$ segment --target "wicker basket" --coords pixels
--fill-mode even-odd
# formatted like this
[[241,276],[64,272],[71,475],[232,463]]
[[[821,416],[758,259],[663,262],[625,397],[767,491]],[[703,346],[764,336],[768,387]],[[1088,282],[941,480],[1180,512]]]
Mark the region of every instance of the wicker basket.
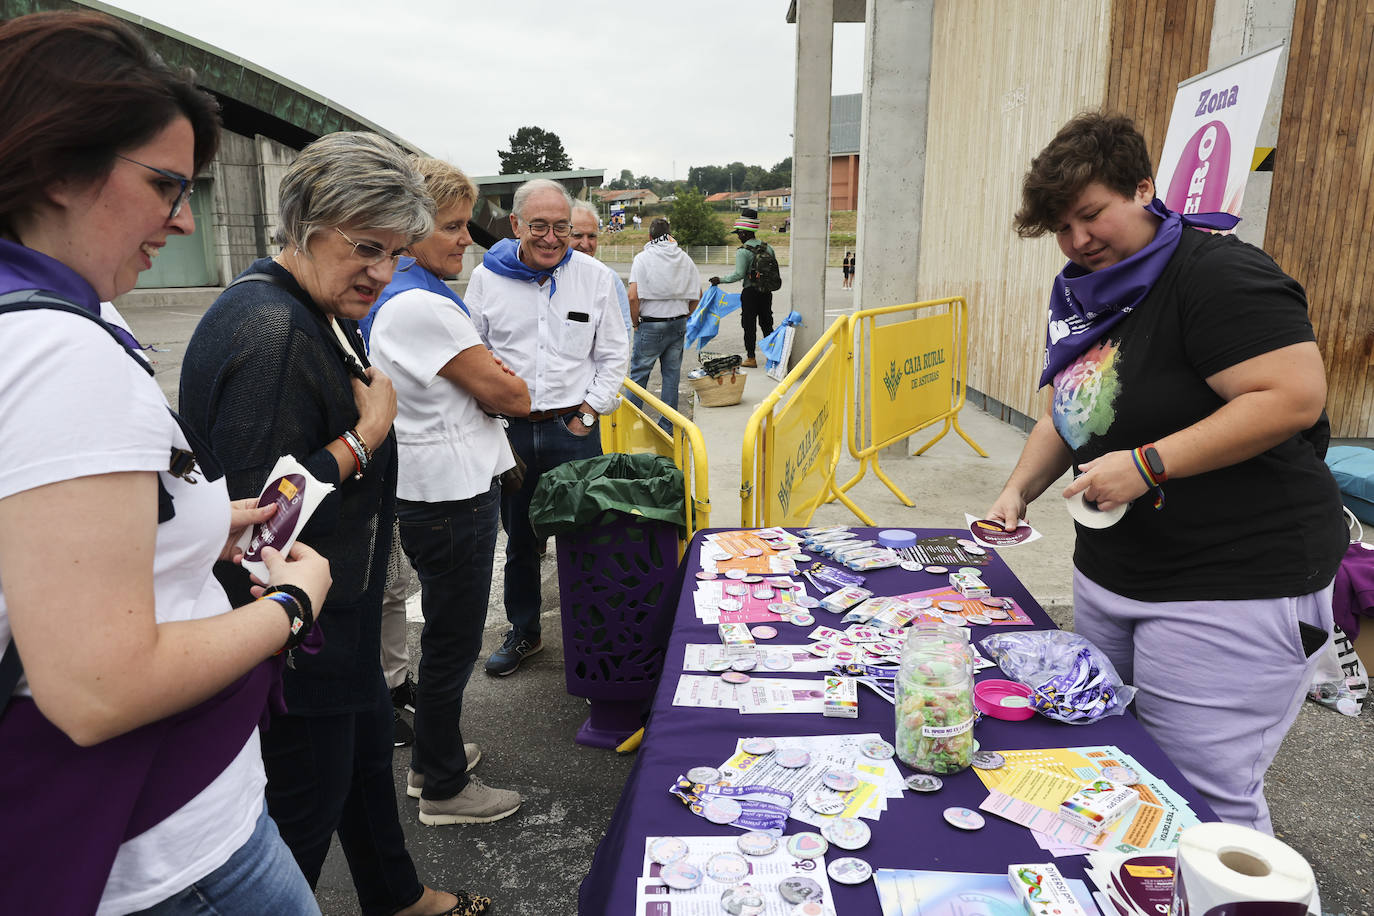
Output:
[[716,377],[708,376],[688,379],[695,392],[698,404],[709,407],[736,405],[741,402],[745,383],[747,376],[745,372],[736,370]]

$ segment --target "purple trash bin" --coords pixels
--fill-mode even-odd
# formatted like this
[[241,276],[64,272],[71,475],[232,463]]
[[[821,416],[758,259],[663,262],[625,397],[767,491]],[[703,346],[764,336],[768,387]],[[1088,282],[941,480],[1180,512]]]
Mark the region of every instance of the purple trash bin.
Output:
[[581,745],[612,749],[638,730],[662,672],[667,640],[676,606],[676,595],[667,595],[676,580],[678,535],[674,525],[608,513],[604,522],[556,536],[556,547],[567,691],[590,700],[591,712],[574,739]]

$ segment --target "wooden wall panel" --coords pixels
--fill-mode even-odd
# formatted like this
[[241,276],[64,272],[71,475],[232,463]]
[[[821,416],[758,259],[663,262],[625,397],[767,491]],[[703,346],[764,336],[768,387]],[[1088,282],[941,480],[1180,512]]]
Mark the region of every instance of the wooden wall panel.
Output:
[[1030,160],[1062,124],[1080,110],[1101,104],[1107,72],[1109,5],[1071,0],[1027,0],[1013,4],[994,0],[963,0],[934,4],[931,84],[918,298],[966,295],[971,311],[969,386],[1027,415],[1038,416],[1044,409],[1036,390],[1044,338],[1050,281],[1064,261],[1052,237],[1024,242],[1013,233],[1010,221],[1019,205],[1021,179]]
[[1105,106],[1128,113],[1141,125],[1156,159],[1164,137],[1178,81],[1206,70],[1214,0],[1115,0],[1111,3],[1086,3],[1079,0],[957,0],[943,0],[934,9],[930,106],[918,290],[920,299],[965,294],[971,306],[970,386],[1033,418],[1043,413],[1044,402],[1037,393],[1050,283],[1063,260],[1053,239],[1019,240],[1010,225],[1019,203],[1021,179],[1031,159],[1066,121],[1082,109]]
[[1307,289],[1311,316],[1326,365],[1328,384],[1328,411],[1335,437],[1374,437],[1374,250],[1374,19],[1374,4],[1364,0],[1297,0],[1294,17],[1264,248]]

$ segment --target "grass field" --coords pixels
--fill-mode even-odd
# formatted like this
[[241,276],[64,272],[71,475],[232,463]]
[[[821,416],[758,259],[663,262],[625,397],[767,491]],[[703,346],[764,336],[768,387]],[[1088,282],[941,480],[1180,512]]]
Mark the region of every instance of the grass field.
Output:
[[[846,248],[853,250],[856,238],[856,210],[843,211],[837,210],[830,213],[830,245],[832,266],[838,266]],[[791,214],[787,211],[761,211],[759,238],[774,247],[784,265],[790,261],[790,234],[778,231],[784,220]],[[622,247],[637,251],[648,241],[648,225],[653,217],[645,217],[641,229],[632,227],[616,232],[602,231],[600,241],[603,247]],[[732,248],[738,246],[735,237],[728,233],[734,221],[736,214],[732,212],[721,212],[716,215],[727,231],[727,245]]]

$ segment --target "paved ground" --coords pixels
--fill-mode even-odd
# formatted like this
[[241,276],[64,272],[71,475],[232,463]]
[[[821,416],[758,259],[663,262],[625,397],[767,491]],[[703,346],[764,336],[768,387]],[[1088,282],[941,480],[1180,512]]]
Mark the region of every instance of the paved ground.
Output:
[[[467,692],[465,734],[483,745],[484,757],[476,773],[494,785],[519,790],[527,799],[520,813],[497,824],[425,829],[415,819],[415,802],[397,793],[410,846],[422,879],[435,887],[479,889],[497,899],[496,913],[547,916],[575,913],[577,887],[604,830],[634,758],[577,746],[571,739],[587,711],[584,702],[565,693],[553,554],[543,565],[545,651],[507,680],[475,675]],[[1278,834],[1306,856],[1318,873],[1326,913],[1366,916],[1374,912],[1374,797],[1368,772],[1374,756],[1374,711],[1350,719],[1308,702],[1270,772],[1268,793]],[[919,459],[884,455],[881,465],[917,504],[908,509],[871,475],[853,489],[854,499],[885,526],[961,526],[966,512],[980,513],[999,489],[1019,453],[1024,435],[979,411],[965,409],[961,425],[991,456],[982,459],[951,433]],[[1029,518],[1045,535],[1040,541],[1005,552],[1006,560],[1062,626],[1072,625],[1069,557],[1073,530],[1067,515],[1048,505],[1035,505]],[[737,524],[741,433],[753,408],[772,387],[759,370],[747,383],[743,405],[696,410],[711,456],[712,525]],[[124,313],[142,339],[159,345],[158,376],[173,401],[182,351],[208,298],[189,293],[160,304],[128,304]],[[345,863],[336,846],[322,875],[318,896],[326,916],[351,916],[358,912]],[[485,650],[496,647],[506,626],[497,586],[488,617]],[[740,353],[742,337],[737,319],[729,317],[712,349]],[[831,270],[826,299],[836,311],[849,310],[851,293],[840,289],[839,270]],[[817,511],[816,523],[852,523],[850,512],[836,502]],[[396,753],[398,786],[410,759],[407,748]],[[419,622],[411,623],[412,658],[417,657]],[[841,480],[853,473],[851,463],[841,468]],[[786,285],[774,298],[787,302]]]

